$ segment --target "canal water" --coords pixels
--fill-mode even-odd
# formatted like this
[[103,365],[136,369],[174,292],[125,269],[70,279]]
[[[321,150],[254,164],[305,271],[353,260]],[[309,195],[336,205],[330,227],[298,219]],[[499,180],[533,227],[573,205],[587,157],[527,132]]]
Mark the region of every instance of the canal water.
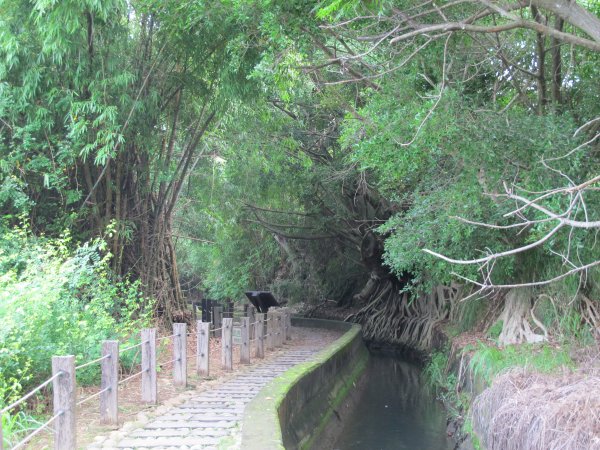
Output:
[[416,364],[391,356],[374,353],[371,356],[362,381],[363,386],[356,400],[354,409],[345,415],[341,423],[342,428],[332,449],[341,450],[449,450],[455,447],[446,434],[446,410],[424,383],[421,374],[421,370]]

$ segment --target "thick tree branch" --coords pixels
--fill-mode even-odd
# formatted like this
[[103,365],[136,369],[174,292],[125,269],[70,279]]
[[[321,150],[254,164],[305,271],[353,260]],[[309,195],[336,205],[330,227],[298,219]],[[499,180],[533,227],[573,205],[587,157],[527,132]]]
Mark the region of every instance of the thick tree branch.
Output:
[[560,31],[542,24],[520,19],[503,24],[494,26],[486,26],[469,24],[464,22],[449,22],[422,26],[415,30],[405,33],[390,40],[390,43],[393,44],[418,36],[436,32],[462,31],[478,33],[497,33],[522,28],[530,29],[563,42],[580,46],[595,51],[600,52],[600,43],[571,34]]

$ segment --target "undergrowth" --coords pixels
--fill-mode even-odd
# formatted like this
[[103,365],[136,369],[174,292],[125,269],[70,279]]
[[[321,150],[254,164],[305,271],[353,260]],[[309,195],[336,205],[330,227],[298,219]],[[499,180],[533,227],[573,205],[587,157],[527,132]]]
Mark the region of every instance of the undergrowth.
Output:
[[549,373],[564,367],[574,367],[574,363],[569,354],[568,347],[556,347],[549,344],[525,344],[509,346],[502,348],[480,342],[474,347],[467,347],[464,351],[473,351],[470,360],[470,367],[474,377],[482,377],[489,386],[497,375],[513,367],[522,367],[529,368],[542,373]]
[[[26,228],[17,228],[0,234],[0,409],[16,400],[31,389],[51,376],[51,357],[55,355],[76,355],[76,366],[100,356],[102,340],[117,339],[126,343],[143,327],[150,324],[152,305],[141,293],[139,283],[115,278],[110,269],[110,256],[103,241],[98,240],[82,245],[75,245],[67,233],[57,240],[34,237]],[[16,409],[2,416],[4,441],[10,447],[22,432],[35,426],[39,419],[47,412],[49,391],[32,398],[23,409]],[[96,364],[77,371],[77,381],[79,385],[94,384],[99,381],[100,367]],[[133,364],[133,356],[126,353],[122,362],[125,366]]]
[[451,417],[456,418],[461,417],[468,407],[469,397],[459,389],[457,376],[453,373],[448,371],[448,351],[441,351],[432,353],[430,360],[423,371],[426,383],[435,390],[437,398],[444,403]]
[[[502,348],[482,342],[469,346],[462,350],[463,354],[470,354],[469,365],[471,376],[475,379],[482,379],[489,387],[495,377],[507,370],[516,367],[526,367],[538,372],[549,373],[565,368],[570,368],[575,365],[569,354],[569,346],[553,346],[549,344],[524,344],[517,346],[509,346]],[[474,448],[479,450],[480,446],[477,437],[472,432],[472,424],[469,418],[469,410],[473,399],[470,393],[463,391],[456,374],[450,369],[449,358],[450,348],[432,354],[428,363],[423,370],[423,374],[428,385],[436,390],[437,398],[443,402],[447,409],[449,417],[463,424],[462,433],[472,436]]]

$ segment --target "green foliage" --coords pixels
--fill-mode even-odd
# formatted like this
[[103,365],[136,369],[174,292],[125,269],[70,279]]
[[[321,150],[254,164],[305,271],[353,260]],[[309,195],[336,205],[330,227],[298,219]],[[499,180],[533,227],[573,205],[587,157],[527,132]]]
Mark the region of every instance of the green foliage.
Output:
[[433,388],[436,392],[439,400],[443,401],[451,416],[456,417],[462,416],[468,408],[469,402],[468,396],[460,391],[458,384],[457,376],[453,373],[449,373],[448,360],[448,349],[432,353],[427,364],[423,370],[423,375],[427,384]]
[[485,450],[482,446],[478,436],[474,433],[472,420],[469,416],[465,421],[463,425],[463,431],[466,435],[470,436],[473,446],[474,450]]
[[[353,18],[358,14],[386,17],[392,7],[400,9],[410,3],[338,1],[331,0],[309,11],[303,2],[264,2],[258,32],[265,44],[251,75],[263,94],[249,105],[239,104],[224,118],[222,130],[211,145],[226,161],[224,168],[211,176],[196,177],[194,198],[211,198],[192,222],[219,223],[218,227],[191,233],[216,244],[179,244],[180,254],[186,258],[185,271],[200,273],[213,296],[237,296],[244,285],[269,285],[287,297],[299,297],[303,290],[324,289],[320,297],[352,295],[330,280],[335,276],[341,285],[359,287],[360,274],[350,284],[342,273],[362,270],[347,261],[357,256],[351,252],[322,252],[322,246],[287,239],[291,252],[278,251],[268,234],[307,235],[296,231],[308,229],[313,236],[347,221],[347,229],[337,235],[351,234],[353,225],[343,207],[345,186],[352,186],[353,177],[364,177],[367,185],[390,202],[391,217],[386,213],[378,230],[385,241],[385,264],[397,275],[411,273],[414,288],[427,290],[435,284],[456,281],[457,275],[477,279],[478,267],[451,265],[422,251],[425,247],[458,259],[469,259],[532,242],[548,231],[551,224],[543,222],[521,233],[488,229],[460,222],[456,217],[502,225],[513,223],[503,215],[513,206],[487,195],[504,191],[503,182],[514,182],[527,191],[538,192],[563,184],[564,178],[541,165],[541,159],[563,155],[583,141],[572,136],[581,117],[592,118],[596,112],[589,83],[595,79],[590,63],[573,66],[564,94],[581,100],[581,113],[571,109],[539,115],[519,102],[505,109],[516,95],[512,87],[496,92],[498,73],[504,70],[496,60],[473,60],[470,50],[481,51],[472,41],[454,34],[449,42],[447,58],[455,70],[442,73],[443,41],[432,42],[399,68],[384,42],[377,49],[366,43],[338,40],[316,28],[319,19],[332,20]],[[500,283],[554,276],[563,269],[562,260],[545,257],[572,242],[584,260],[594,257],[589,232],[564,233],[519,260],[508,258],[495,264],[493,282]],[[552,165],[574,179],[583,181],[598,165],[582,152]],[[326,85],[348,79],[347,68],[354,67],[359,73],[367,66],[390,69],[383,78],[372,78],[378,88],[366,83]],[[515,32],[505,50],[524,67],[531,65],[531,53],[521,47],[533,43],[526,33]],[[294,217],[259,213],[264,222],[286,224],[286,229],[267,227],[246,207],[248,203],[271,209],[319,215],[319,220]],[[322,46],[363,55],[364,67],[348,58],[348,67],[325,64],[323,71],[311,68],[332,59]],[[326,146],[325,165],[306,150],[314,150],[306,136],[310,133],[332,136]],[[566,197],[544,205],[558,211],[565,208]],[[368,34],[385,31],[386,22],[370,24]],[[486,68],[482,73],[467,77],[467,68],[481,65]],[[337,263],[338,271],[329,270],[330,279],[323,282],[318,275]],[[367,20],[349,21],[346,31],[360,28]],[[341,128],[330,132],[324,123],[341,121]],[[406,46],[412,49],[425,42],[417,40]],[[327,260],[319,266],[318,255]],[[597,197],[587,200],[597,206]],[[256,269],[256,260],[265,270]],[[578,93],[589,93],[587,100]]]
[[580,312],[571,308],[566,308],[565,313],[556,318],[558,323],[555,328],[558,332],[560,337],[563,341],[574,340],[582,345],[594,345],[594,337],[592,333],[592,329],[588,326],[585,323]]
[[497,340],[499,337],[502,331],[503,327],[503,322],[502,320],[498,320],[488,329],[487,334],[490,339]]
[[72,204],[81,198],[81,188],[72,182],[72,170],[78,157],[86,158],[91,157],[99,164],[104,164],[122,142],[122,111],[131,104],[118,103],[114,97],[116,93],[130,87],[136,77],[124,68],[115,69],[115,53],[94,54],[91,48],[88,55],[81,57],[86,52],[88,27],[91,20],[97,42],[120,49],[118,37],[126,31],[118,17],[126,11],[126,4],[119,0],[108,0],[88,2],[52,2],[42,1],[26,2],[12,0],[2,4],[0,43],[0,114],[4,131],[0,140],[0,157],[3,174],[0,206],[16,213],[29,211],[36,207],[42,224],[56,233],[73,219],[57,213],[72,210]]
[[[505,371],[515,367],[526,367],[535,371],[547,373],[556,371],[562,368],[571,368],[575,365],[569,354],[568,347],[556,347],[548,344],[540,345],[528,345],[510,346],[502,348],[480,342],[475,347],[467,346],[463,351],[468,360],[472,374],[475,379],[483,379],[486,384],[490,385],[495,377]],[[470,394],[462,391],[462,386],[458,385],[457,377],[449,365],[449,347],[441,351],[434,352],[423,370],[423,375],[426,383],[436,390],[439,399],[444,402],[451,417],[458,417],[465,418],[463,432],[472,436],[475,448],[479,448],[476,435],[472,431],[472,424],[467,415],[472,399]]]
[[447,373],[448,357],[448,353],[443,351],[438,352],[434,352],[431,356],[428,363],[423,370],[423,374],[428,384],[432,387],[443,387],[447,389],[451,386],[452,383],[448,381]]
[[[0,241],[0,357],[0,405],[5,405],[20,397],[27,390],[48,378],[51,372],[51,359],[52,355],[76,354],[76,365],[98,357],[102,340],[110,339],[126,340],[144,326],[149,324],[152,305],[141,295],[139,283],[114,279],[109,268],[109,258],[102,240],[74,247],[68,234],[59,239],[34,238],[24,227],[3,232]],[[78,371],[78,382],[84,384],[98,382],[99,367],[93,365]],[[15,418],[4,417],[8,426],[17,429]]]
[[[427,283],[450,282],[456,274],[477,279],[477,267],[451,265],[422,251],[425,247],[455,259],[473,259],[484,253],[501,251],[536,240],[548,232],[553,225],[543,221],[524,234],[489,229],[460,222],[458,216],[472,221],[502,225],[510,223],[503,215],[513,206],[507,202],[495,201],[486,193],[503,193],[505,180],[516,180],[525,191],[539,192],[564,183],[558,173],[549,171],[540,163],[540,159],[563,155],[580,142],[572,137],[575,126],[569,116],[534,116],[525,111],[514,109],[502,115],[486,112],[472,112],[469,100],[460,96],[460,90],[447,89],[429,118],[424,120],[432,107],[432,100],[424,101],[410,80],[411,70],[406,77],[388,80],[382,91],[372,95],[367,105],[359,113],[372,119],[368,125],[354,120],[346,122],[341,142],[352,149],[348,160],[374,176],[381,191],[401,205],[400,211],[378,229],[385,238],[385,260],[395,273],[411,272],[416,275],[415,284],[427,287]],[[521,277],[531,279],[545,271],[553,275],[561,270],[562,260],[545,257],[540,265],[539,254],[567,245],[567,239],[591,259],[592,236],[583,232],[561,234],[544,248],[530,253],[532,273],[515,275],[515,264],[528,265],[526,261],[507,258],[499,261],[495,266],[494,279],[496,283],[510,282]],[[575,179],[584,180],[592,173],[583,163],[585,155],[575,155],[568,163],[561,161],[554,166]],[[566,198],[545,206],[559,212],[567,207]],[[595,204],[599,199],[591,196],[589,201]]]
[[[335,222],[348,214],[328,190],[338,189],[339,184],[325,185],[340,164],[333,138],[321,158],[314,158],[305,149],[315,143],[309,140],[320,133],[316,131],[335,117],[337,105],[328,103],[329,97],[294,90],[293,96],[307,102],[323,102],[323,106],[317,109],[279,102],[276,106],[265,100],[248,105],[240,105],[234,114],[226,116],[222,130],[210,136],[210,146],[218,151],[218,158],[208,158],[200,163],[189,184],[191,188],[186,195],[191,206],[178,210],[178,233],[206,242],[182,239],[176,243],[182,271],[186,278],[198,277],[211,298],[243,299],[243,291],[251,288],[272,289],[279,298],[294,302],[339,298],[350,293],[348,280],[357,277],[356,261],[358,257],[334,241],[311,238],[337,226]],[[277,85],[265,86],[275,98],[281,94]],[[267,81],[271,75],[264,72],[260,78]],[[285,107],[296,119],[280,110]],[[329,208],[336,214],[323,214]],[[266,71],[264,65],[256,70]]]
[[[543,323],[545,327],[553,331],[555,338],[561,342],[566,343],[571,342],[582,346],[594,344],[593,329],[590,325],[590,307],[597,308],[600,297],[598,279],[599,270],[593,269],[588,272],[586,281],[583,287],[575,277],[556,284],[543,291],[538,297],[534,311],[537,318]],[[582,248],[581,252],[587,252],[588,248]]]
[[[267,232],[259,227],[248,226],[245,217],[244,205],[239,201],[240,191],[247,193],[256,193],[258,189],[255,184],[264,184],[265,171],[262,165],[262,159],[256,166],[246,159],[246,172],[242,170],[243,160],[238,155],[232,154],[232,159],[210,159],[202,164],[202,168],[190,178],[190,184],[195,190],[188,192],[190,197],[204,199],[193,203],[191,208],[179,209],[177,218],[179,234],[204,241],[200,242],[183,238],[178,240],[177,246],[182,276],[186,279],[201,279],[201,286],[212,299],[242,299],[244,291],[253,288],[267,288],[269,280],[274,276],[279,260],[279,255],[276,242]],[[214,142],[218,145],[221,141],[215,137]]]
[[461,310],[460,315],[460,324],[461,332],[472,330],[478,325],[489,307],[489,300],[485,298],[477,297],[466,301],[461,301],[458,306]]
[[524,367],[545,373],[552,372],[565,367],[569,368],[574,366],[574,362],[569,355],[568,347],[556,347],[549,344],[535,345],[537,344],[524,344],[517,346],[508,346],[504,348],[500,348],[480,342],[475,348],[470,360],[470,367],[475,377],[482,377],[489,385],[495,376],[508,369],[515,367]]

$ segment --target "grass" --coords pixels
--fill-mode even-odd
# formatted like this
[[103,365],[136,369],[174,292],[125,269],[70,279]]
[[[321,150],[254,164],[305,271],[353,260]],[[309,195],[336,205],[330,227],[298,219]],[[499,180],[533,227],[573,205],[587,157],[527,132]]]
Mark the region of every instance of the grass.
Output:
[[501,349],[495,346],[480,342],[474,350],[470,360],[470,366],[474,376],[483,378],[490,385],[495,376],[513,367],[526,367],[542,373],[549,373],[564,367],[573,368],[575,364],[569,355],[568,347],[557,347],[547,344],[523,344],[516,346],[508,346]]
[[41,415],[28,413],[24,411],[21,411],[11,414],[6,413],[2,415],[2,436],[4,448],[11,448],[27,435],[35,430],[45,422],[48,417]]
[[[482,342],[468,346],[462,352],[471,352],[471,357],[467,358],[474,378],[482,378],[489,386],[494,378],[503,372],[514,367],[526,367],[542,373],[550,373],[565,367],[574,367],[575,363],[569,355],[569,346],[558,347],[547,344],[525,344],[501,348]],[[481,448],[477,437],[472,431],[472,424],[467,413],[470,409],[472,398],[471,393],[462,391],[456,374],[449,370],[449,347],[442,351],[433,353],[429,362],[424,368],[423,373],[426,383],[436,391],[438,399],[442,401],[447,408],[449,417],[456,419],[466,419],[462,431],[470,435],[475,449]]]
[[433,353],[429,362],[424,368],[423,373],[426,383],[435,390],[438,399],[443,402],[448,411],[450,417],[456,418],[462,416],[464,412],[468,409],[470,399],[467,393],[460,392],[457,388],[458,381],[455,373],[447,373],[448,357],[447,351]]

